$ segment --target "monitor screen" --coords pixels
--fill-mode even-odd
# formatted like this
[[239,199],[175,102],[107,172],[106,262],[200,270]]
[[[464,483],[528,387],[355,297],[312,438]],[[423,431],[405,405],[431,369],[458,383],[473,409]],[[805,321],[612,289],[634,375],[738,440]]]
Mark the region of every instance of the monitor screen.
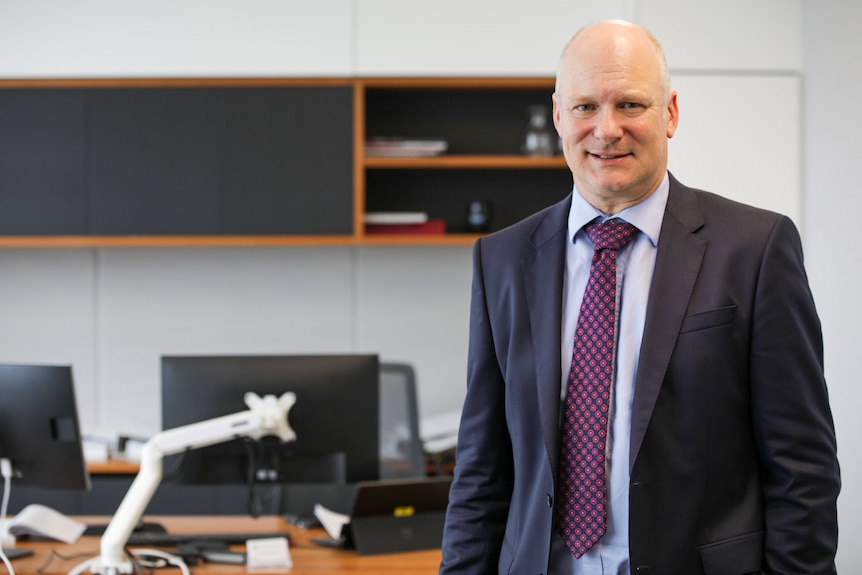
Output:
[[90,486],[89,475],[84,461],[71,366],[46,365],[0,364],[0,451],[0,457],[10,460],[13,470],[13,484],[53,488],[87,490]]
[[162,358],[162,428],[168,429],[246,410],[243,398],[246,392],[279,396],[288,391],[296,393],[296,400],[287,417],[298,438],[286,444],[271,436],[256,442],[240,439],[186,452],[165,463],[166,475],[179,483],[202,483],[239,484],[251,481],[274,483],[350,483],[377,479],[379,475],[379,364],[377,355],[344,355],[216,356],[167,356]]

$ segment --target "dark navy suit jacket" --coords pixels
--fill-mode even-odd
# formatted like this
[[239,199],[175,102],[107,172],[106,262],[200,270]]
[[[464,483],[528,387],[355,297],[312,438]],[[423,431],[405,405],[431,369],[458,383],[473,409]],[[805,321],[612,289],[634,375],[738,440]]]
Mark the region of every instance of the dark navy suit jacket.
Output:
[[[630,466],[630,553],[632,573],[670,575],[767,573],[832,574],[837,540],[836,501],[840,484],[834,430],[823,373],[821,328],[806,278],[799,234],[789,218],[686,187],[671,177],[647,311],[632,410]],[[467,387],[444,537],[441,574],[547,574],[558,458],[561,379],[560,345],[562,291],[570,197],[513,226],[480,239],[475,245]]]

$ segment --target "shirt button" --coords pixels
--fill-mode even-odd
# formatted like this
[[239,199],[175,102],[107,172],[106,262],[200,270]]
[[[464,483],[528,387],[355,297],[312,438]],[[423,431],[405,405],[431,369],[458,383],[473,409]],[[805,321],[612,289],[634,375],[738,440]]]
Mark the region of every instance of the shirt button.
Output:
[[550,494],[546,494],[546,498],[548,507],[551,508],[552,508],[553,504],[553,500],[551,495]]

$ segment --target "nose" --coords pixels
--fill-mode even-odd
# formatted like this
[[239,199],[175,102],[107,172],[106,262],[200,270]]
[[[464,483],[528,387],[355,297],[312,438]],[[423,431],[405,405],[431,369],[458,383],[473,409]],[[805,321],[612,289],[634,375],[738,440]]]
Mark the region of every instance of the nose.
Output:
[[611,108],[603,108],[596,117],[596,123],[593,131],[596,138],[602,141],[609,142],[614,141],[621,138],[623,130],[616,110]]

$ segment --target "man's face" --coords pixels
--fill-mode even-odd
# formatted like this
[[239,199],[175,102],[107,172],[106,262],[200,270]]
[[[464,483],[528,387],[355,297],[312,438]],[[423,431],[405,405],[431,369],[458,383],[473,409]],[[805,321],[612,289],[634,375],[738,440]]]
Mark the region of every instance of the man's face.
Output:
[[675,93],[666,94],[662,82],[661,70],[655,47],[639,30],[615,27],[609,29],[588,30],[573,41],[561,63],[556,92],[553,97],[555,126],[563,142],[564,153],[578,191],[594,206],[606,213],[615,213],[642,200],[658,186],[667,168],[667,139],[672,137],[679,119]]

